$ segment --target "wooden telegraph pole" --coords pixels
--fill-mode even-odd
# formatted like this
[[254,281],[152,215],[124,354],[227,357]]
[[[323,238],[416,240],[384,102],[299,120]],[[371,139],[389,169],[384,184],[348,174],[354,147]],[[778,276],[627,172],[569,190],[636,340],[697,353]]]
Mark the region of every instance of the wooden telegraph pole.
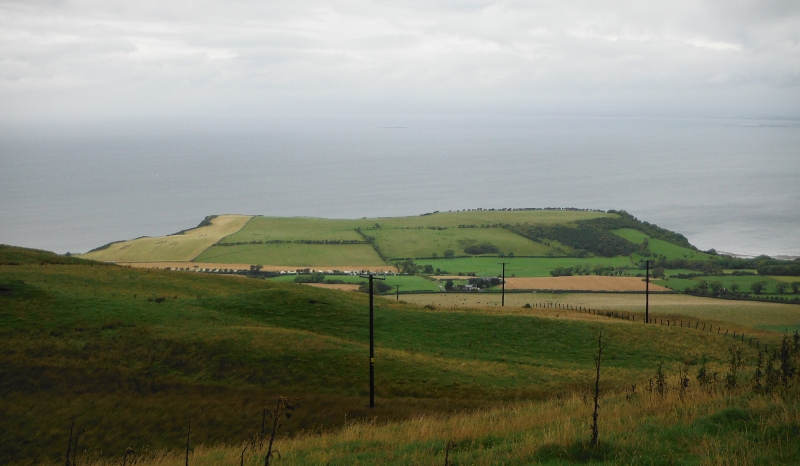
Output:
[[650,279],[649,270],[649,260],[646,260],[646,307],[645,324],[649,323],[649,285]]
[[399,301],[399,288],[403,285],[395,285],[396,289],[396,301]]
[[374,299],[373,286],[374,280],[385,280],[385,278],[378,278],[371,272],[366,275],[360,275],[360,277],[369,279],[369,333],[370,337],[369,350],[370,354],[369,373],[370,397],[370,408],[374,408]]
[[509,263],[503,262],[502,263],[502,274],[502,283],[501,302],[501,306],[504,306],[505,283],[505,266]]

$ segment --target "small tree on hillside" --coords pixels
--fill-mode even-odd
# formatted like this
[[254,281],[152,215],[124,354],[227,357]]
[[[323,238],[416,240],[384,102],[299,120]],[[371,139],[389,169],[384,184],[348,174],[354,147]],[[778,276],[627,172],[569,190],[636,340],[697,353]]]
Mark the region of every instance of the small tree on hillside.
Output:
[[790,284],[792,290],[794,294],[796,294],[800,293],[800,281],[795,281]]
[[786,291],[788,287],[788,284],[785,282],[780,282],[776,284],[776,289],[778,294],[784,294]]

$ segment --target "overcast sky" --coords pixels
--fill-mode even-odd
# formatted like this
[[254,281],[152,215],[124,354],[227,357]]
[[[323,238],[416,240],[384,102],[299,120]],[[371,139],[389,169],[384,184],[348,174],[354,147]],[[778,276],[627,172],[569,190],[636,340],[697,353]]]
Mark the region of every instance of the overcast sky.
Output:
[[501,1],[455,0],[365,1],[136,0],[0,0],[0,114],[11,119],[126,117],[237,116],[350,113],[506,113],[510,114],[753,117],[800,117],[800,1],[795,0],[551,1]]

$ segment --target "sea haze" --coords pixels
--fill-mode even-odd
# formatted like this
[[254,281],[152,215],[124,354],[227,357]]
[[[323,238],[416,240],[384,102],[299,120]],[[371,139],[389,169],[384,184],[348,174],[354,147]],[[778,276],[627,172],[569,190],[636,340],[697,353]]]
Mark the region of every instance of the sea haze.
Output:
[[469,208],[570,207],[601,209],[623,209],[644,220],[684,234],[695,246],[742,254],[799,255],[800,246],[800,125],[797,121],[518,117],[471,117],[350,116],[335,118],[264,119],[257,121],[188,121],[21,124],[0,128],[0,243],[81,253],[110,241],[168,234],[196,225],[205,215],[230,213],[341,218],[408,215]]

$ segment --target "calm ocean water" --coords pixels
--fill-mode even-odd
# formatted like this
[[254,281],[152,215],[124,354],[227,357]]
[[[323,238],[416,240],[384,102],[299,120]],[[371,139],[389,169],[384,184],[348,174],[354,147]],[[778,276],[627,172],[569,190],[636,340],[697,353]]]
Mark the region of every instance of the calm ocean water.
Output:
[[623,209],[642,219],[685,234],[695,246],[743,254],[800,255],[800,121],[690,120],[515,117],[494,118],[400,117],[285,118],[243,122],[138,122],[13,125],[0,128],[0,243],[81,253],[113,240],[167,234],[196,225],[205,215],[229,213],[346,218],[409,215],[466,208],[535,207],[566,207]]

